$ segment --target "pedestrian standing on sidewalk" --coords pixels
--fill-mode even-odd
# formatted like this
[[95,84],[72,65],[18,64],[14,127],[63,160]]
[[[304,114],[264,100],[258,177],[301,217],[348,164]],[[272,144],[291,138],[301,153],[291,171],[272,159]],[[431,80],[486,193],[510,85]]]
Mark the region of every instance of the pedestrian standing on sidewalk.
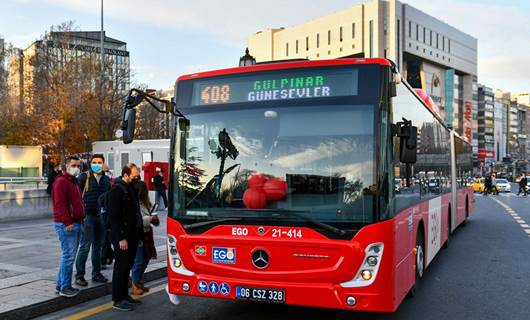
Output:
[[94,154],[91,159],[90,168],[88,172],[81,174],[78,180],[79,184],[82,191],[83,201],[85,205],[86,215],[80,247],[76,261],[76,279],[75,283],[80,286],[87,286],[88,282],[84,279],[86,268],[86,263],[90,249],[92,250],[91,254],[92,272],[92,282],[99,283],[105,283],[109,280],[101,274],[101,259],[102,245],[105,235],[105,230],[100,215],[100,209],[98,205],[98,200],[100,196],[110,190],[111,185],[109,177],[104,174],[103,165],[105,160],[103,154]]
[[156,168],[157,173],[158,174],[153,177],[153,181],[155,189],[155,199],[156,199],[155,203],[156,203],[158,208],[161,208],[160,199],[161,198],[162,198],[164,205],[164,209],[167,209],[167,199],[166,190],[167,188],[164,182],[164,171],[160,168]]
[[129,275],[134,261],[139,240],[141,239],[143,232],[143,227],[138,198],[135,190],[133,186],[140,178],[140,174],[136,165],[129,164],[122,169],[121,178],[110,190],[108,198],[108,211],[111,227],[111,241],[114,248],[115,259],[113,271],[112,284],[112,292],[113,308],[123,311],[129,311],[133,309],[133,305],[141,302],[134,299],[128,294]]
[[524,196],[527,196],[528,194],[527,185],[528,181],[526,175],[526,173],[522,173],[521,177],[519,181],[519,188],[518,195],[522,194],[520,193],[522,192]]
[[82,225],[85,214],[84,207],[81,196],[81,192],[76,181],[76,177],[80,172],[80,160],[75,157],[68,157],[66,164],[66,173],[58,175],[53,184],[51,197],[53,206],[55,231],[59,239],[62,251],[56,285],[56,290],[62,297],[75,297],[80,291],[72,287],[72,276],[74,260],[78,249],[82,231]]
[[141,295],[144,293],[149,291],[149,288],[145,287],[144,274],[150,259],[156,259],[157,255],[154,242],[153,231],[151,224],[155,226],[159,226],[159,220],[157,215],[151,215],[151,211],[152,205],[150,201],[146,182],[140,181],[134,185],[139,199],[143,225],[143,236],[138,246],[136,253],[136,257],[131,271],[132,285],[132,291],[134,295]]

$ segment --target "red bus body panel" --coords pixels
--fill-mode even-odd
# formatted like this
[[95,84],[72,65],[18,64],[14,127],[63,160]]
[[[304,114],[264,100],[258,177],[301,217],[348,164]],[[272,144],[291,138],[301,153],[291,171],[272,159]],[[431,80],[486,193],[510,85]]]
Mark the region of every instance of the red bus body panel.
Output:
[[[183,264],[193,275],[187,276],[174,272],[171,267],[171,260],[168,255],[168,284],[170,293],[212,298],[235,299],[235,287],[239,286],[285,290],[286,304],[365,311],[394,312],[415,282],[415,257],[413,253],[418,226],[423,225],[425,233],[426,252],[432,249],[437,252],[442,244],[447,240],[448,217],[451,194],[447,193],[431,200],[438,201],[441,206],[431,206],[429,200],[408,208],[389,220],[372,224],[364,227],[350,240],[332,240],[309,228],[266,226],[263,235],[258,232],[258,226],[238,225],[219,225],[201,234],[187,234],[178,222],[168,217],[167,232],[176,238],[178,251]],[[376,280],[367,287],[349,288],[341,287],[341,283],[351,280],[357,273],[365,257],[364,250],[370,244],[379,242],[384,243],[384,250]],[[458,189],[458,225],[466,218],[465,205],[467,197],[469,214],[473,208],[473,193],[471,188]],[[198,282],[202,280],[207,282],[228,283],[232,289],[229,295],[202,293],[198,290]],[[233,248],[235,253],[235,264],[212,263],[212,247]],[[256,269],[251,262],[251,252],[257,248],[265,249],[270,255],[270,266],[263,270]],[[272,229],[288,230],[293,229],[301,230],[303,236],[299,238],[272,238]],[[353,307],[346,305],[346,298],[353,295],[358,303]],[[248,235],[234,235],[232,231],[238,228],[247,228]],[[429,217],[433,212],[439,210],[441,225]],[[327,258],[311,258],[297,257],[296,254],[301,254]],[[437,244],[437,248],[429,248],[429,237]],[[190,285],[190,291],[184,292],[182,288],[183,283]],[[204,248],[205,252],[201,254],[196,253],[198,247]]]

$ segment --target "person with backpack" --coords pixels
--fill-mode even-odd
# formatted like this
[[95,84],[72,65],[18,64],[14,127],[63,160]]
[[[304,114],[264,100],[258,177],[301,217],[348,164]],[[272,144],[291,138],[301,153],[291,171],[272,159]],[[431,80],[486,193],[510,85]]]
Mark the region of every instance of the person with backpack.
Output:
[[103,154],[94,154],[91,159],[89,171],[80,175],[78,179],[78,182],[81,189],[86,211],[86,217],[84,223],[82,239],[76,261],[76,278],[75,283],[80,286],[87,286],[88,282],[84,279],[86,263],[90,249],[92,249],[91,255],[92,271],[92,281],[98,283],[104,283],[109,282],[107,278],[101,274],[101,257],[102,245],[105,235],[105,228],[102,224],[98,202],[99,197],[110,190],[111,185],[110,180],[103,172],[103,165],[105,160]]
[[164,171],[160,168],[156,168],[157,173],[153,178],[153,182],[155,190],[155,199],[156,199],[155,203],[156,203],[158,208],[161,208],[160,199],[163,199],[164,209],[167,209],[167,201],[168,203],[166,192],[167,187],[166,186],[164,180]]
[[138,246],[136,253],[136,257],[131,271],[132,287],[132,291],[134,295],[142,295],[150,289],[144,286],[144,273],[150,260],[158,258],[154,242],[153,231],[151,225],[158,226],[160,222],[157,215],[152,215],[151,213],[152,205],[149,198],[149,194],[147,185],[144,181],[139,181],[134,186],[138,196],[140,204],[140,211],[142,216],[143,228],[143,236]]
[[113,308],[122,311],[129,311],[133,309],[133,305],[141,302],[134,299],[128,294],[129,275],[135,259],[138,243],[143,235],[143,226],[138,197],[133,186],[139,181],[140,177],[139,169],[133,164],[129,164],[122,168],[122,178],[114,184],[108,194],[108,198],[107,207],[111,230],[111,241],[114,249],[115,259],[112,280],[112,292]]
[[491,190],[492,182],[491,177],[489,174],[485,177],[484,182],[483,194],[487,196],[488,194]]

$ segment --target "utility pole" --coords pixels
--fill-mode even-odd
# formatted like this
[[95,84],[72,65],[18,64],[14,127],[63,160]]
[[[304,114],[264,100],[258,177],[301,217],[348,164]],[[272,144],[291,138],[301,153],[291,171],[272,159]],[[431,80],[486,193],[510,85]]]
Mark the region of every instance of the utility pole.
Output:
[[103,104],[104,100],[103,97],[104,75],[104,19],[104,10],[103,8],[104,0],[101,0],[101,20],[100,43],[100,68],[101,66],[100,74],[99,99],[99,117],[100,119],[99,124],[100,134],[104,132],[103,128],[104,124],[104,119]]

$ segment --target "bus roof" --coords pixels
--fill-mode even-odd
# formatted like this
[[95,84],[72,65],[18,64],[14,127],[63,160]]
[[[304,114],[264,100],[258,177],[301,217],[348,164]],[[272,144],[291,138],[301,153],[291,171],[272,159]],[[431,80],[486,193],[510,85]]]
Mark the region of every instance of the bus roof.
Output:
[[316,67],[343,65],[353,65],[376,64],[387,66],[391,65],[388,60],[381,58],[347,58],[343,59],[323,60],[292,61],[280,62],[276,63],[272,62],[270,63],[258,64],[250,66],[230,68],[196,73],[181,76],[177,78],[177,81],[196,79],[215,76],[235,74],[259,71],[278,70],[295,68]]

